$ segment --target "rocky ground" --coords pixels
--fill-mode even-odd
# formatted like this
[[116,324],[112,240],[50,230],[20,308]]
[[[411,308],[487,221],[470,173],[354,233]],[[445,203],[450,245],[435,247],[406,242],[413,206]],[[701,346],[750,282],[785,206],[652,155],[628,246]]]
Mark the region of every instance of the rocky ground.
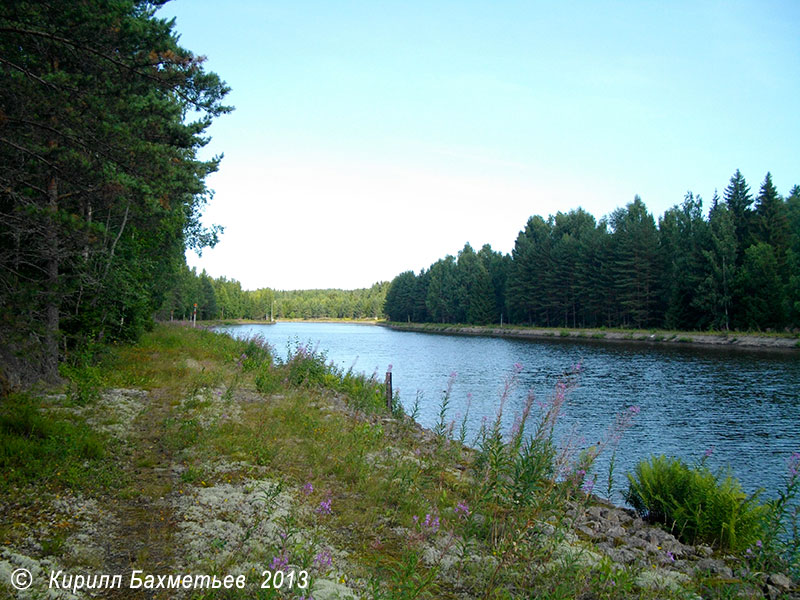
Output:
[[609,330],[601,329],[560,329],[519,327],[475,326],[389,323],[388,327],[399,330],[435,332],[459,335],[471,335],[520,338],[525,339],[572,339],[590,342],[630,342],[690,346],[710,346],[722,348],[734,348],[776,350],[800,350],[800,341],[795,337],[743,333],[659,332]]
[[[386,518],[379,533],[358,531],[328,517],[332,510],[330,492],[293,479],[237,452],[209,454],[175,442],[191,428],[212,428],[241,421],[252,403],[278,402],[282,396],[262,396],[249,386],[208,385],[174,396],[169,389],[106,389],[94,403],[73,407],[63,395],[49,396],[46,411],[82,418],[117,442],[116,457],[128,483],[119,491],[97,496],[73,492],[31,494],[23,490],[0,500],[5,539],[0,540],[0,598],[159,598],[226,597],[213,594],[200,596],[186,590],[131,590],[126,585],[133,568],[149,573],[200,573],[246,577],[248,598],[257,596],[266,570],[308,570],[311,586],[259,597],[334,598],[385,597],[370,589],[368,571],[354,553],[359,535],[372,550],[415,541],[421,549],[420,555],[442,586],[450,586],[455,597],[472,598],[471,593],[457,591],[466,573],[486,573],[503,564],[482,541],[454,535],[450,529],[420,522],[406,528]],[[564,515],[533,524],[525,535],[548,538],[553,551],[534,569],[564,573],[564,563],[632,572],[643,597],[698,597],[697,578],[729,583],[729,597],[758,598],[800,598],[796,584],[780,573],[750,574],[738,558],[716,554],[709,546],[685,546],[668,533],[644,523],[630,511],[594,499],[570,503]],[[390,476],[403,461],[422,467],[433,454],[436,441],[433,433],[386,416],[364,416],[353,410],[336,394],[326,393],[307,407],[320,413],[321,421],[344,412],[370,427],[381,427],[390,443],[366,457],[372,477]],[[60,570],[66,574],[124,574],[126,588],[107,591],[48,589],[49,573]],[[28,590],[18,592],[7,585],[13,571],[28,568],[35,582]],[[416,440],[416,450],[393,446],[391,430],[410,427]],[[455,465],[441,476],[468,483],[466,470]],[[190,372],[206,368],[190,358],[184,366]],[[442,521],[459,518],[454,514],[441,514]],[[264,423],[264,436],[277,424]],[[346,494],[339,494],[334,502],[346,502]]]

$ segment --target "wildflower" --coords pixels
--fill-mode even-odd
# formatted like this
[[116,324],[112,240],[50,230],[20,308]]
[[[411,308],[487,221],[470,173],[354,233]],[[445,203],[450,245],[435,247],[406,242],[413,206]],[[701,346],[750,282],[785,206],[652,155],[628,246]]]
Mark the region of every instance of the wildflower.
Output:
[[438,531],[440,525],[438,516],[432,515],[428,513],[425,518],[424,524],[423,525],[429,529],[434,533]]
[[515,371],[519,372],[522,371],[523,367],[521,363],[518,362],[514,364],[514,367]]
[[463,501],[458,503],[455,509],[455,513],[464,517],[464,518],[468,518],[470,514],[470,510],[467,503]]
[[762,542],[760,539],[756,541],[756,545],[759,549],[762,548]]
[[318,569],[322,570],[327,568],[332,565],[332,556],[328,549],[320,552],[316,555],[314,559],[314,563]]
[[628,408],[629,412],[634,415],[638,414],[640,411],[640,407],[635,405],[633,405]]
[[712,446],[711,447],[707,449],[704,453],[704,457],[706,458],[710,457],[713,453],[716,447]]
[[281,553],[280,555],[274,556],[270,565],[270,570],[277,570],[282,568],[288,566],[288,558],[285,553]]
[[675,562],[675,557],[673,553],[669,551],[666,551],[667,558],[672,562]]
[[312,491],[314,490],[313,485],[311,482],[307,482],[303,487],[302,489],[304,493],[307,496],[314,492]]
[[315,511],[319,514],[325,514],[329,515],[332,514],[331,503],[332,501],[330,497],[325,500],[321,501],[319,505]]
[[592,493],[595,484],[595,480],[593,479],[588,479],[583,483],[582,488],[582,490],[588,495]]

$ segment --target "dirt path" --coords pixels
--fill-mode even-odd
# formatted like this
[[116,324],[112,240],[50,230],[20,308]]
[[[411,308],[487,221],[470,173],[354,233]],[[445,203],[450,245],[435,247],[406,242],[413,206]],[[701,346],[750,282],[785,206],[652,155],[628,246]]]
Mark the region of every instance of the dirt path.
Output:
[[107,572],[123,574],[123,589],[109,590],[106,597],[131,599],[148,598],[168,598],[170,593],[163,591],[129,589],[127,585],[131,572],[136,568],[147,574],[168,574],[175,563],[175,545],[172,540],[176,525],[176,518],[169,498],[174,489],[175,477],[169,466],[173,464],[174,454],[168,441],[166,421],[170,415],[170,403],[165,391],[156,390],[149,393],[146,405],[133,422],[128,438],[131,452],[123,468],[128,479],[128,487],[111,500],[108,508],[112,514],[114,526],[104,542]]

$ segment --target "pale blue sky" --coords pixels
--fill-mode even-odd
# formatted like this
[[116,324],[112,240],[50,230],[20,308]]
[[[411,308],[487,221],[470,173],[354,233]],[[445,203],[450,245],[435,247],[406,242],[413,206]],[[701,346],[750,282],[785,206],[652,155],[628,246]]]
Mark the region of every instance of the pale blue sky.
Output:
[[208,180],[216,195],[206,212],[207,221],[225,225],[226,232],[217,248],[188,258],[191,265],[240,280],[245,288],[365,287],[409,269],[417,270],[469,243],[508,252],[529,216],[583,207],[599,218],[640,195],[656,218],[691,190],[709,202],[715,188],[722,190],[739,167],[755,192],[768,170],[782,195],[800,181],[800,2],[396,2],[291,2],[172,0],[158,14],[175,17],[183,46],[208,57],[208,65],[233,87],[229,99],[237,110],[214,123],[209,153],[225,153],[220,171]]

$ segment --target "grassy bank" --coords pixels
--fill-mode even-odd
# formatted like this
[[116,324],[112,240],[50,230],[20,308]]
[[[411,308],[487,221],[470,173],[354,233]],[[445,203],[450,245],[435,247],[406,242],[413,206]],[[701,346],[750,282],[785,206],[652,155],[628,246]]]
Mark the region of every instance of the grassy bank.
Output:
[[[14,396],[3,403],[0,416],[1,512],[0,597],[39,597],[51,569],[74,573],[199,573],[247,578],[245,590],[110,590],[107,597],[266,598],[629,598],[760,597],[768,587],[786,595],[790,592],[743,555],[724,556],[701,544],[692,547],[591,495],[591,453],[553,446],[550,433],[569,395],[572,378],[562,380],[545,406],[529,405],[531,428],[505,432],[489,422],[476,449],[465,448],[443,397],[439,427],[424,431],[395,404],[389,411],[381,383],[327,366],[323,357],[301,346],[284,357],[257,340],[240,341],[199,329],[160,325],[137,345],[110,348],[98,365],[67,370],[71,382],[57,393]],[[262,588],[264,571],[307,573],[309,587]],[[23,566],[34,574],[33,595],[16,596],[8,584],[10,571]],[[625,423],[608,418],[622,432]]]
[[800,334],[775,332],[771,333],[713,332],[603,328],[599,329],[579,328],[547,328],[510,325],[503,326],[493,325],[476,325],[388,322],[383,325],[397,330],[456,335],[467,335],[501,337],[528,339],[553,339],[576,340],[590,342],[630,342],[660,344],[675,344],[689,346],[711,346],[723,348],[771,349],[787,350],[792,349],[800,349]]

